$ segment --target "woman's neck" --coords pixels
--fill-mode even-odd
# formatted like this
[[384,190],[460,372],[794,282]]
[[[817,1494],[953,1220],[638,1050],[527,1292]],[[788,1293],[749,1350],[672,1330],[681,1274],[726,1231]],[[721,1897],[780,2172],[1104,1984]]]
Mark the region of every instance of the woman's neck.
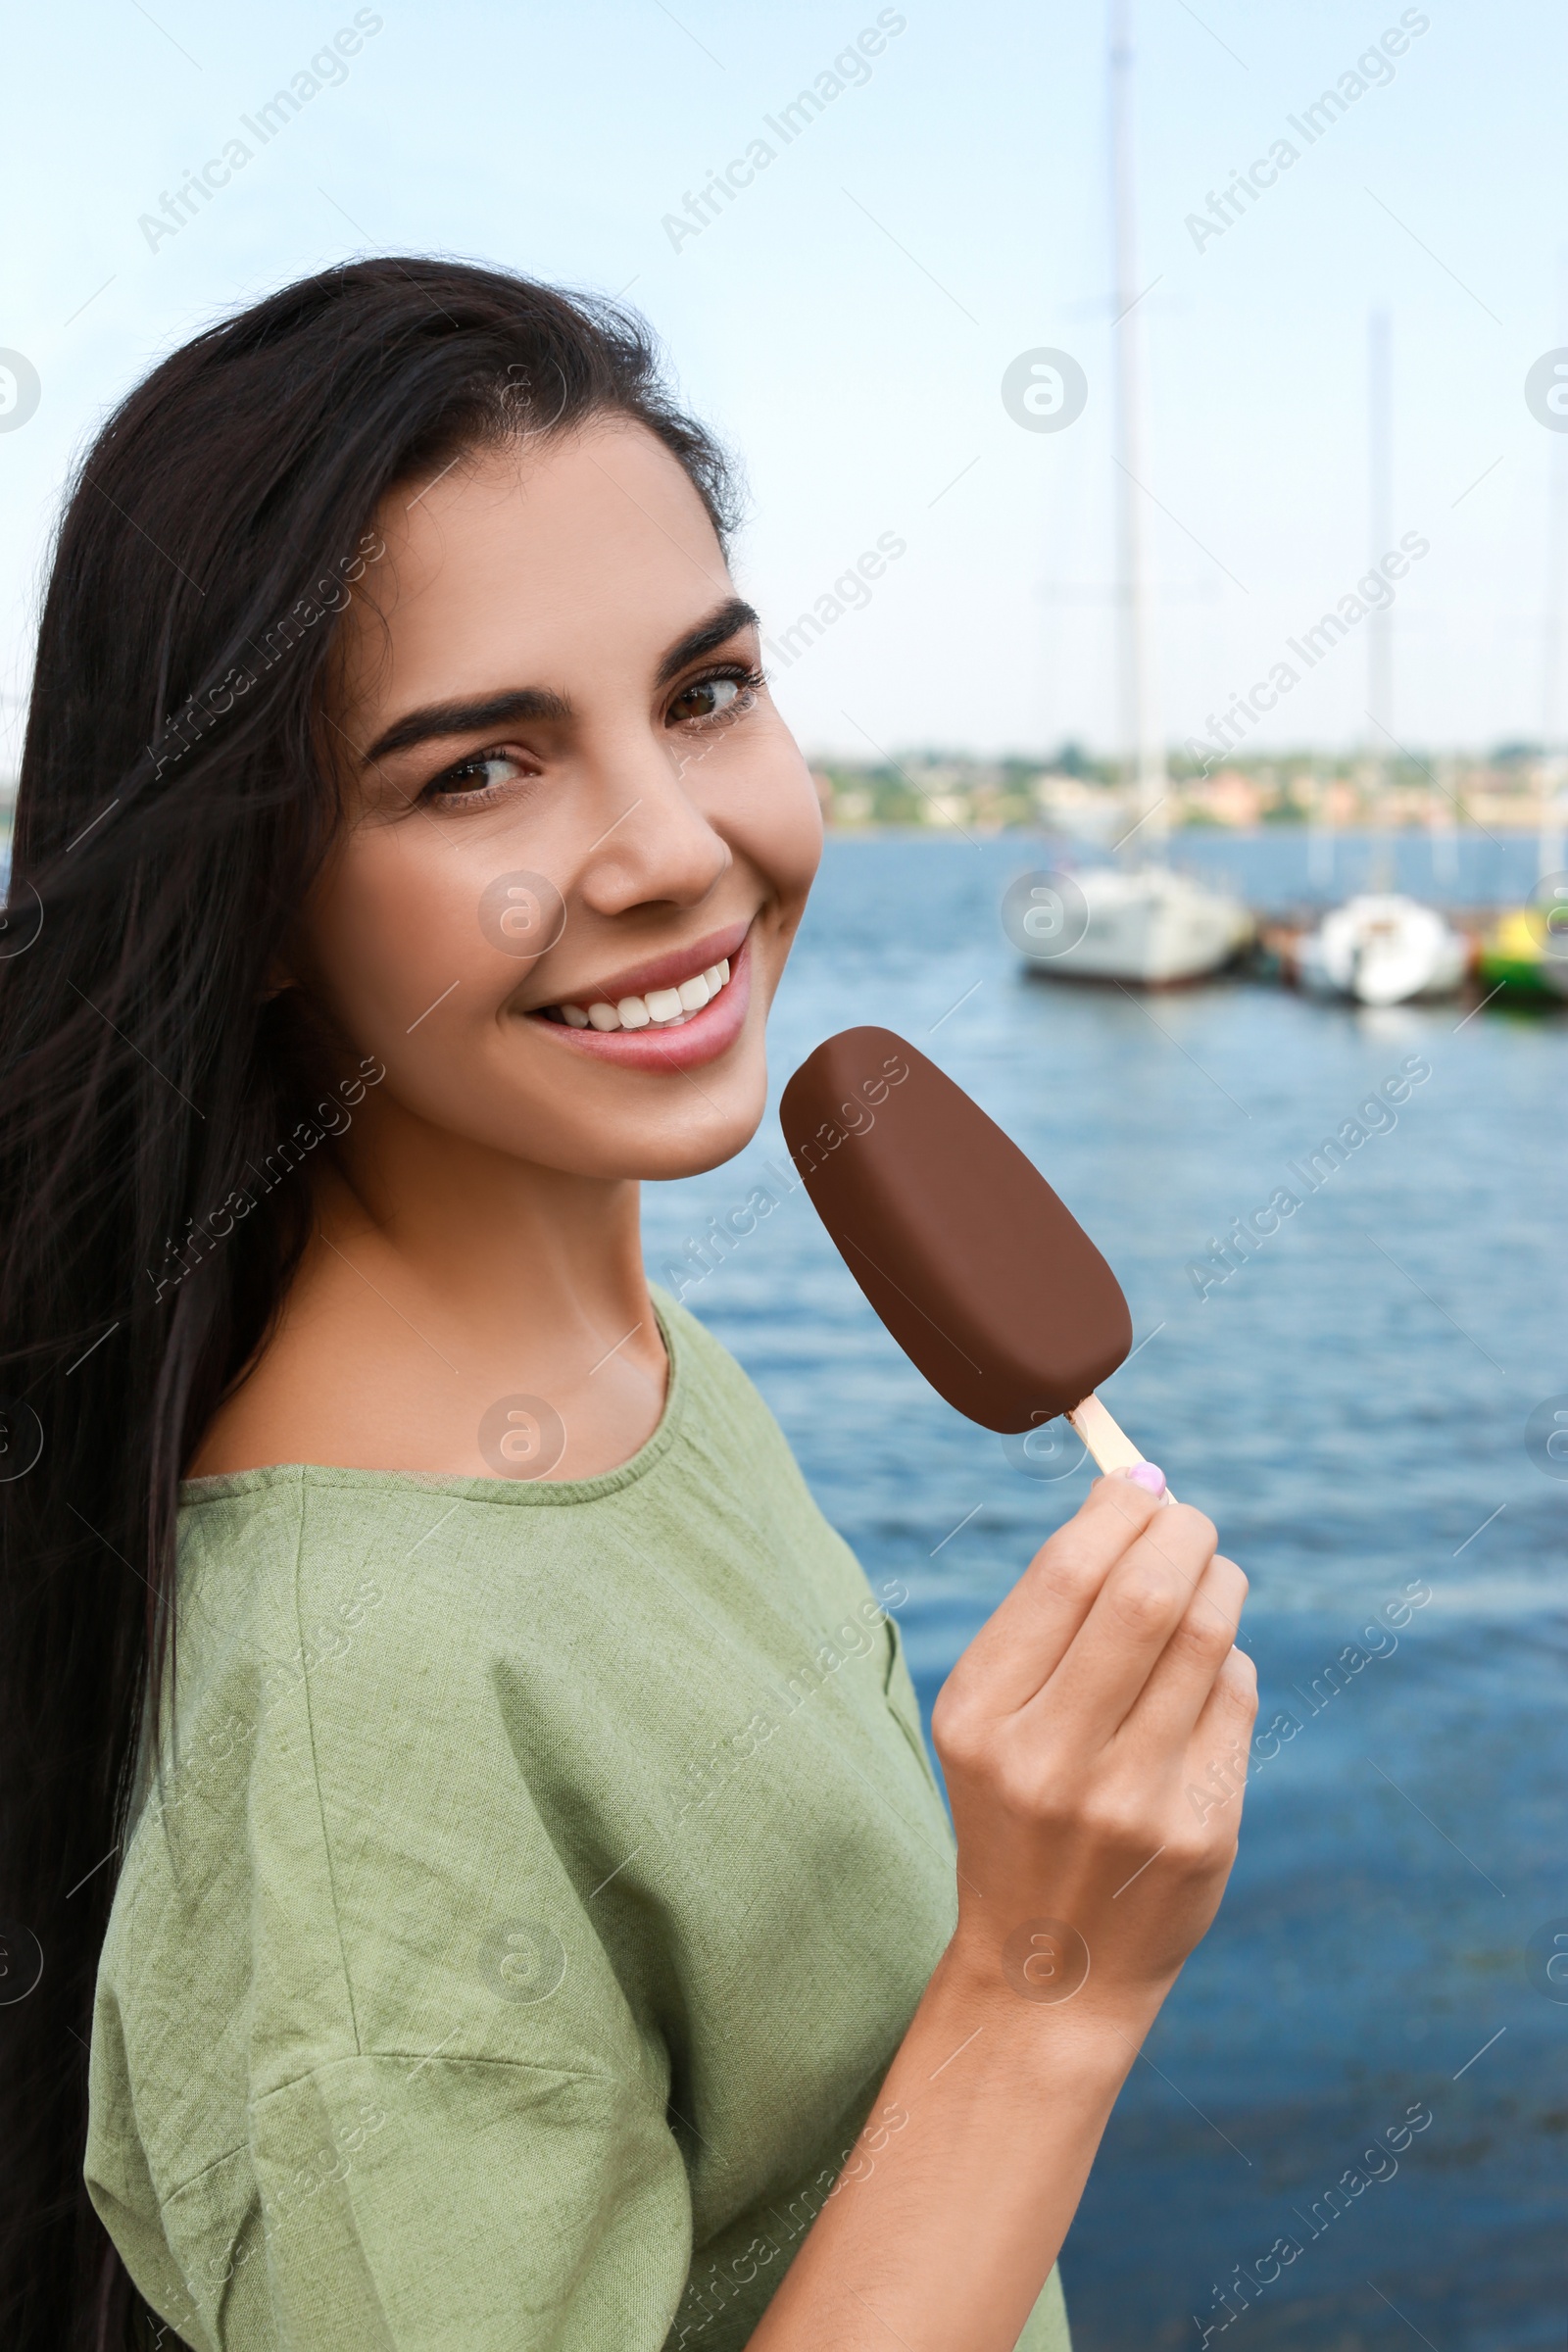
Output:
[[361,1124],[315,1176],[313,1233],[273,1336],[207,1431],[190,1467],[195,1476],[296,1461],[478,1476],[583,1478],[625,1461],[652,1435],[662,1413],[668,1366],[642,1267],[637,1183],[543,1168],[424,1124],[388,1103]]

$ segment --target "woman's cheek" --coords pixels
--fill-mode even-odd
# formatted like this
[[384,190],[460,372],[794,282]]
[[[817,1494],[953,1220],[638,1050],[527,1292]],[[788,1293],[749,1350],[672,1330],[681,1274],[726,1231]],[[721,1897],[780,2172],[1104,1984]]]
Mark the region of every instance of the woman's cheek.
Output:
[[470,859],[437,842],[414,838],[427,828],[399,828],[361,836],[351,844],[313,908],[310,930],[316,964],[343,1026],[354,1040],[378,1053],[391,1068],[418,1055],[424,1030],[447,1004],[462,1001],[470,1014],[476,1003],[499,1004],[517,989],[528,966],[496,951],[483,937],[476,910],[483,879],[472,870]]
[[709,815],[733,848],[752,863],[792,917],[798,917],[820,863],[823,845],[822,811],[811,776],[792,738],[785,735],[766,760],[758,761],[740,790],[716,800]]

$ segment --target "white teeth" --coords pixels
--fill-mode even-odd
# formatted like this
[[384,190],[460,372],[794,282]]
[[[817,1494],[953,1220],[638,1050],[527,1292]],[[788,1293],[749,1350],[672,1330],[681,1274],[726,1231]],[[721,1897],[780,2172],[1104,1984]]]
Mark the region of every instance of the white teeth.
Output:
[[725,959],[672,988],[654,990],[642,996],[625,996],[614,1004],[601,999],[586,1007],[565,1003],[557,1007],[565,1023],[576,1029],[590,1028],[607,1033],[621,1029],[635,1031],[651,1025],[679,1026],[713,1000],[730,979],[730,961]]

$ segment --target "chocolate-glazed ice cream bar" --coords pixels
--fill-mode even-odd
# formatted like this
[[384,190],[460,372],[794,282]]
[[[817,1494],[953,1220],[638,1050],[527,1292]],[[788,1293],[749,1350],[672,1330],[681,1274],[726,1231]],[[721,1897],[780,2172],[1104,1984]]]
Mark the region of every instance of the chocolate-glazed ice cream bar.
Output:
[[1144,1460],[1094,1393],[1130,1353],[1133,1327],[1121,1288],[1102,1255],[1026,1156],[965,1093],[914,1048],[886,1028],[861,1027],[841,1032],[816,1048],[784,1089],[780,1114],[786,1140],[815,1208],[861,1290],[889,1331],[939,1394],[970,1419],[1000,1433],[1021,1433],[1064,1414],[1102,1471],[1127,1467]]

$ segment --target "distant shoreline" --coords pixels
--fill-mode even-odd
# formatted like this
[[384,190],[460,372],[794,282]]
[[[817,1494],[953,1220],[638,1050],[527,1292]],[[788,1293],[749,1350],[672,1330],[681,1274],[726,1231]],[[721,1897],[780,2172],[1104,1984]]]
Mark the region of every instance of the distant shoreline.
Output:
[[[1380,824],[1374,822],[1319,827],[1295,819],[1276,819],[1246,826],[1207,821],[1172,825],[1164,837],[1168,842],[1184,839],[1252,841],[1282,838],[1348,842],[1430,838],[1435,834],[1455,843],[1499,837],[1478,821],[1457,821],[1448,829],[1413,823]],[[841,822],[829,817],[824,828],[831,839],[899,839],[937,842],[967,836],[979,840],[1039,840],[1088,856],[1108,858],[1114,854],[1114,844],[1053,826],[1038,819],[997,823],[975,818],[964,828],[956,820]],[[1533,822],[1504,826],[1506,840],[1522,843],[1536,839],[1539,827]]]

